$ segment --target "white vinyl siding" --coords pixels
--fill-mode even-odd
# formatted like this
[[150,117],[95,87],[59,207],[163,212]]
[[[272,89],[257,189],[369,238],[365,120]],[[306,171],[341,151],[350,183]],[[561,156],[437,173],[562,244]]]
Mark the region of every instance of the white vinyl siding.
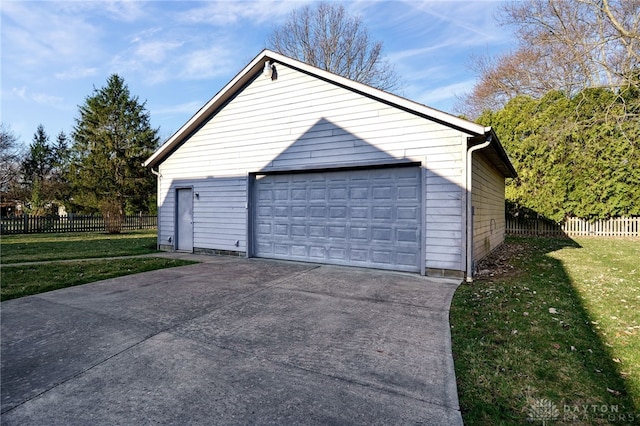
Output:
[[475,153],[473,157],[472,203],[474,207],[474,227],[473,231],[474,239],[474,260],[477,261],[483,258],[504,241],[505,227],[504,177],[483,157],[481,153]]
[[259,75],[233,98],[160,165],[160,244],[167,244],[167,239],[174,234],[174,208],[175,186],[192,185],[199,198],[194,201],[194,246],[198,248],[247,251],[247,177],[249,173],[310,167],[331,167],[403,160],[419,162],[427,169],[423,186],[425,201],[426,268],[464,270],[463,226],[464,168],[463,160],[467,137],[465,133],[367,97],[277,63],[278,79],[274,81]]
[[[192,187],[199,196],[194,195],[193,210],[194,221],[193,226],[194,233],[193,244],[195,248],[203,248],[234,251],[244,251],[246,246],[246,179],[242,177],[214,179],[210,178],[196,179],[181,179],[171,180],[164,176],[160,179],[163,196],[159,209],[159,245],[170,245],[169,238],[175,241],[175,220],[174,216],[176,189],[180,187]],[[210,241],[212,235],[215,235],[215,241]]]

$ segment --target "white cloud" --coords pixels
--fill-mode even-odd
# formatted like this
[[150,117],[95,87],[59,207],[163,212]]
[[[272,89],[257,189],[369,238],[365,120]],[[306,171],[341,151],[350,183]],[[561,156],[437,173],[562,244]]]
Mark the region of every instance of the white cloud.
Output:
[[152,113],[155,115],[178,115],[189,114],[194,115],[205,103],[205,101],[199,100],[195,100],[193,101],[187,102],[179,104],[161,107],[152,109]]
[[417,101],[427,105],[431,105],[446,100],[455,100],[457,95],[459,95],[472,89],[475,83],[475,79],[470,79],[464,81],[434,88],[423,92],[416,97]]
[[447,28],[447,33],[451,35],[466,34],[466,43],[477,44],[482,44],[499,42],[502,31],[497,31],[494,16],[497,5],[502,2],[492,0],[486,1],[443,1],[419,2],[408,0],[404,4],[413,9],[415,13],[432,16],[435,20],[431,22],[427,21],[424,26],[426,30],[440,24]]
[[176,49],[180,48],[183,44],[182,42],[172,41],[151,41],[147,42],[140,42],[135,49],[133,61],[142,61],[154,63],[160,63],[165,61],[170,53]]
[[145,2],[133,0],[123,0],[119,1],[107,1],[103,2],[103,7],[114,19],[126,22],[132,22],[144,17],[146,13],[145,6]]
[[452,69],[451,69],[449,64],[441,64],[443,65],[426,63],[422,63],[412,66],[407,66],[407,65],[400,67],[402,78],[408,82],[419,82],[424,86],[424,81],[431,82],[449,80],[453,75]]
[[25,78],[27,73],[36,72],[41,72],[43,67],[49,70],[60,64],[76,63],[98,57],[100,53],[97,41],[100,36],[101,30],[87,21],[84,17],[67,13],[67,3],[43,2],[3,2],[2,15],[3,59],[7,59],[14,64],[19,64],[19,71]]
[[44,93],[33,93],[25,86],[20,87],[13,87],[8,91],[2,90],[2,95],[3,101],[8,100],[19,100],[27,103],[34,102],[41,105],[46,105],[62,109],[66,108],[63,104],[65,98]]
[[195,8],[179,14],[177,16],[179,20],[194,23],[205,23],[218,26],[222,26],[236,23],[241,20],[249,20],[256,24],[261,24],[289,14],[291,10],[304,4],[303,2],[277,1],[221,1],[209,2],[204,6]]
[[64,108],[63,101],[64,103],[64,98],[57,96],[41,93],[34,93],[31,97],[35,102],[39,104],[51,106],[57,108]]
[[[10,94],[21,99],[25,99],[27,98],[26,93],[26,88],[27,87],[23,86],[19,88],[14,87],[11,90]],[[3,96],[4,98],[4,94],[3,92]]]
[[137,43],[142,42],[145,40],[150,39],[156,37],[161,34],[163,30],[162,27],[153,27],[151,28],[147,28],[137,32],[130,37],[130,43]]
[[74,80],[81,79],[92,76],[97,74],[97,67],[84,67],[77,66],[54,74],[56,79],[63,80]]
[[393,62],[410,59],[417,56],[420,56],[456,45],[455,40],[448,40],[440,43],[411,49],[397,50],[387,55],[389,60]]
[[213,46],[212,47],[189,52],[182,56],[179,62],[183,64],[181,68],[180,77],[184,79],[205,79],[229,74],[230,68],[232,64],[229,58],[233,56],[231,52],[224,48]]
[[[113,58],[110,65],[113,72],[139,75],[147,85],[155,85],[172,80],[199,80],[226,75],[234,71],[234,64],[232,60],[235,56],[231,48],[220,47],[230,45],[221,40],[212,46],[208,35],[201,38],[196,37],[183,41],[174,41],[160,40],[157,36],[155,41],[149,41],[143,40],[139,37],[134,38],[133,45]],[[170,34],[164,37],[171,38]]]

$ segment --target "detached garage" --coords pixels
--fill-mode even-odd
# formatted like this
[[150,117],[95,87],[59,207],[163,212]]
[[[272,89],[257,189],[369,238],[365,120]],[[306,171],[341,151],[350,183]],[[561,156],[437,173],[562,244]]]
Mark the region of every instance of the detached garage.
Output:
[[265,49],[144,163],[158,176],[158,245],[160,249],[212,254],[227,254],[406,271],[436,276],[472,277],[474,261],[486,255],[504,240],[504,178],[517,176],[493,130],[316,68]]

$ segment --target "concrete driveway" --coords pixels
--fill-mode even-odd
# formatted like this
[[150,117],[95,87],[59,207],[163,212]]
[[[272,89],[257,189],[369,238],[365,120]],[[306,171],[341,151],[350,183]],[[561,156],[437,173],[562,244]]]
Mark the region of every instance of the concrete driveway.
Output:
[[287,424],[417,424],[450,425],[461,424],[451,351],[448,315],[450,302],[458,283],[450,280],[435,280],[410,274],[276,261],[202,256],[205,263],[118,278],[1,303],[1,422],[6,425]]

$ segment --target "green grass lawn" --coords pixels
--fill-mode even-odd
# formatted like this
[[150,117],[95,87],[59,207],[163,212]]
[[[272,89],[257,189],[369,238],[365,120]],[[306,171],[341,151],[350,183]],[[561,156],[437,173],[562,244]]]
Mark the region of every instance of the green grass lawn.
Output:
[[137,258],[110,260],[96,260],[72,262],[68,263],[57,262],[33,265],[1,267],[0,272],[0,295],[2,301],[45,292],[63,288],[121,276],[178,266],[182,266],[195,263],[188,261],[176,259],[152,258]]
[[117,234],[93,233],[34,234],[2,236],[0,242],[0,264],[70,259],[93,258],[146,254],[156,252],[156,230],[143,230]]
[[[73,262],[59,262],[65,260],[121,256],[130,256],[157,252],[155,230],[147,230],[114,235],[95,233],[18,235],[3,236],[1,241],[0,296],[2,301],[110,278],[165,268],[196,263],[182,260],[159,258],[130,258],[110,260],[101,259]],[[4,266],[11,263],[37,262],[35,261],[54,261],[46,264],[28,264],[20,266]]]
[[452,340],[460,403],[465,424],[525,424],[532,420],[539,424],[546,419],[551,424],[638,424],[640,420],[640,257],[640,240],[592,238],[560,239],[520,239],[512,238],[494,255],[479,265],[484,274],[472,284],[463,284],[456,292],[451,309]]

